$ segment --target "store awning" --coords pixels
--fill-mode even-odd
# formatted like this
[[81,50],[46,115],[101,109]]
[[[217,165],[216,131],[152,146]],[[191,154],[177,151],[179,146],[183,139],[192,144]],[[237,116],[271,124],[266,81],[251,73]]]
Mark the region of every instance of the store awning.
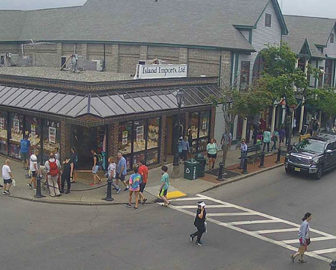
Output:
[[107,118],[130,114],[136,114],[177,109],[176,93],[181,88],[184,92],[184,102],[183,107],[195,107],[210,104],[209,97],[214,96],[219,97],[221,93],[217,85],[213,84],[195,85],[178,87],[150,88],[146,88],[127,90],[110,90],[112,91],[86,93],[73,91],[74,92],[64,92],[55,90],[20,88],[11,87],[0,85],[0,106],[15,108],[36,112],[48,113],[71,118],[76,118],[87,114],[102,118]]

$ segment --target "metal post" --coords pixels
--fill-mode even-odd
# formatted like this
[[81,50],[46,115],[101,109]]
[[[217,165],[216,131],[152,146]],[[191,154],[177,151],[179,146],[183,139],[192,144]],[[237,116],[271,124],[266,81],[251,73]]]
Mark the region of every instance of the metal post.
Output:
[[265,155],[264,150],[261,154],[260,159],[260,163],[259,167],[262,168],[264,168],[264,161]]
[[42,195],[41,190],[41,177],[38,175],[36,178],[36,193],[34,197],[37,198],[42,198],[46,196]]
[[107,183],[107,189],[106,198],[103,198],[103,200],[109,201],[113,201],[114,199],[112,197],[112,180],[109,180],[108,178]]
[[281,150],[279,146],[279,150],[278,150],[276,163],[279,163],[281,159]]
[[248,174],[247,167],[247,158],[245,155],[243,163],[243,174]]
[[181,135],[180,132],[181,128],[180,127],[180,118],[181,104],[178,104],[178,108],[177,121],[177,136],[176,151],[174,156],[173,165],[173,171],[172,178],[178,178],[180,173],[179,155],[178,149],[179,139]]
[[219,163],[219,169],[218,176],[217,180],[219,181],[223,181],[224,180],[223,177],[224,167],[224,163],[220,162],[222,163]]

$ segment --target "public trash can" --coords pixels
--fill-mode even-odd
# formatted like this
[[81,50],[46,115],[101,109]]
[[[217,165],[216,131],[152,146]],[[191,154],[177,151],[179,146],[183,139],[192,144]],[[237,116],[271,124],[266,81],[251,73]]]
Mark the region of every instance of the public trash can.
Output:
[[189,180],[193,180],[197,179],[197,167],[198,167],[200,163],[193,159],[190,160],[186,161],[185,160],[184,167],[184,178]]
[[204,177],[205,175],[206,160],[204,156],[203,155],[199,153],[200,154],[195,155],[195,160],[200,163],[199,164],[197,167],[197,177]]

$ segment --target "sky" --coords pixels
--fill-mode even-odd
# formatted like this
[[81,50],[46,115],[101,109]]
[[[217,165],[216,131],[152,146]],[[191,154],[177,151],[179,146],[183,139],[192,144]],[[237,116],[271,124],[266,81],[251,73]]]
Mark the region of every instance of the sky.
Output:
[[[278,0],[284,14],[297,15],[312,16],[321,17],[336,18],[336,0]],[[0,9],[19,9],[23,10],[30,9],[49,8],[56,7],[69,6],[80,5],[84,4],[87,0],[0,0]],[[250,0],[252,4],[254,0]],[[210,0],[204,0],[207,1],[212,1]]]

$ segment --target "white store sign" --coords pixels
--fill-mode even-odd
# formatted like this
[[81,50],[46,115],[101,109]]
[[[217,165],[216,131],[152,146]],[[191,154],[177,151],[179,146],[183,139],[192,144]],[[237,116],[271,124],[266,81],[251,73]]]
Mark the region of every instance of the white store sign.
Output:
[[136,76],[135,74],[135,79],[150,79],[169,78],[180,78],[187,77],[187,65],[185,64],[177,65],[179,64],[153,64],[151,65],[137,65]]

